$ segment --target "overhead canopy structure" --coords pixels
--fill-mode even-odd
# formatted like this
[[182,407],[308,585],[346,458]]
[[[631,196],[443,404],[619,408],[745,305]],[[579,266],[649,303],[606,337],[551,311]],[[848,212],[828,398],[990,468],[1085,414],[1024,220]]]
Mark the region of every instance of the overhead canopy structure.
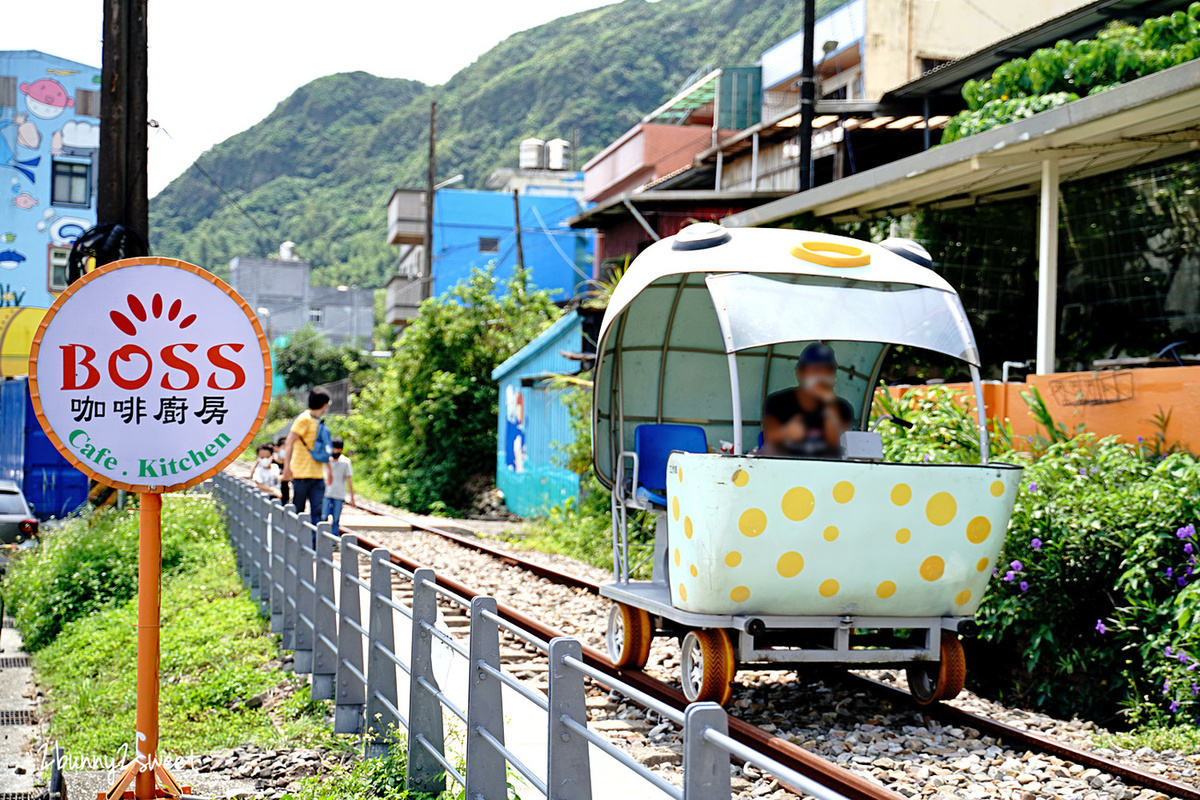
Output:
[[611,485],[617,455],[633,448],[635,427],[649,422],[703,426],[710,444],[728,440],[736,453],[758,437],[759,410],[767,394],[795,384],[794,365],[802,348],[816,339],[832,343],[839,361],[838,394],[851,403],[863,426],[887,348],[893,344],[913,346],[959,358],[974,367],[978,364],[976,345],[957,294],[941,276],[879,246],[838,236],[786,230],[726,230],[700,223],[651,246],[636,259],[613,293],[599,333],[594,400],[594,467],[601,482]]
[[1058,202],[1060,181],[1073,181],[1190,153],[1200,144],[1200,61],[1192,61],[1024,119],[825,185],[730,216],[722,222],[729,227],[790,225],[798,216],[811,215],[845,221],[902,215],[923,208],[949,209],[1040,194],[1039,257],[1038,372],[1054,371],[1056,316]]

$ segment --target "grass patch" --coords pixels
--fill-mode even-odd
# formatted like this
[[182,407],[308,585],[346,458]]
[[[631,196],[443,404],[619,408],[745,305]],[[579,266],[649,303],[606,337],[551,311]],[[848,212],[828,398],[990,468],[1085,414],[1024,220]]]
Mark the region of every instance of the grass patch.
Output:
[[1160,752],[1170,750],[1186,753],[1194,753],[1200,751],[1200,728],[1193,725],[1178,725],[1162,727],[1145,727],[1133,731],[1097,736],[1094,743],[1099,747],[1118,747],[1134,750],[1144,747],[1148,747]]
[[[163,583],[161,645],[161,754],[179,755],[248,743],[266,746],[338,746],[323,720],[329,703],[310,699],[306,686],[274,708],[247,708],[235,703],[277,685],[287,674],[268,667],[276,652],[275,640],[243,588],[211,499],[197,497],[167,497],[164,510],[164,533],[168,516],[181,525],[181,518],[192,514],[205,533],[191,539],[177,569]],[[131,742],[134,729],[136,686],[136,598],[116,601],[65,623],[57,637],[38,652],[34,661],[49,700],[49,735],[74,756],[110,756]],[[136,511],[129,511],[112,521],[113,530],[125,530],[131,518],[136,526]],[[69,524],[87,529],[87,521],[79,520]]]
[[[69,622],[85,617],[110,604],[124,601],[136,596],[138,532],[138,517],[135,509],[120,511],[110,509],[68,519],[60,525],[44,529],[40,548],[17,557],[4,581],[3,594],[31,652],[36,652],[54,640]],[[162,566],[164,577],[178,574],[206,560],[215,547],[224,547],[224,529],[213,502],[197,495],[170,495],[165,497],[162,524]]]

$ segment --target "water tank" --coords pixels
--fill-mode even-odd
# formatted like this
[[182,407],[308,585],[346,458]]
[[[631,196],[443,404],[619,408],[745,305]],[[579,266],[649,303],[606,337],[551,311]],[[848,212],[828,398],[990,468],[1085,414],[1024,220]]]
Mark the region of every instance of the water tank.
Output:
[[546,144],[546,167],[551,170],[567,170],[571,169],[572,146],[570,142],[561,138],[551,139]]
[[538,138],[527,138],[520,143],[519,158],[519,168],[532,170],[545,169],[545,142]]

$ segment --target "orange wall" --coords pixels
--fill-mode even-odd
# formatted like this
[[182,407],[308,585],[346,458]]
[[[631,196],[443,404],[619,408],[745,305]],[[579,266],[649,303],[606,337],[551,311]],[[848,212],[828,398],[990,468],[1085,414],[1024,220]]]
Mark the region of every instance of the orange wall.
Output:
[[[1043,432],[1030,416],[1020,393],[1034,386],[1040,392],[1054,420],[1073,432],[1079,423],[1100,436],[1116,435],[1133,442],[1140,436],[1151,439],[1159,432],[1152,419],[1159,413],[1171,413],[1166,432],[1167,444],[1178,443],[1193,451],[1200,449],[1200,367],[1166,367],[1051,374],[1028,376],[1025,383],[984,382],[984,406],[989,418],[1009,418],[1016,438]],[[888,388],[896,397],[927,386],[898,386]],[[971,393],[971,385],[963,383],[947,385]]]

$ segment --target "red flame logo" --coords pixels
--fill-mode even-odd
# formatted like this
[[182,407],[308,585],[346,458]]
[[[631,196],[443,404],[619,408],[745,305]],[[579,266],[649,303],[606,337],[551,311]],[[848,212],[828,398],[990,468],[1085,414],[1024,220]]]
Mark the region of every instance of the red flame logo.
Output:
[[[132,336],[137,334],[137,327],[134,321],[122,311],[114,310],[110,312],[110,318],[116,327],[125,334]],[[127,303],[132,316],[139,322],[145,323],[148,319],[148,315],[144,304],[134,295],[130,293],[127,297]],[[156,293],[152,298],[150,312],[155,319],[160,319],[163,314],[164,301],[161,295]],[[182,308],[182,303],[181,299],[175,299],[167,312],[167,320],[173,322],[178,318]],[[190,314],[179,321],[179,329],[185,329],[191,326],[196,320],[196,314]]]

